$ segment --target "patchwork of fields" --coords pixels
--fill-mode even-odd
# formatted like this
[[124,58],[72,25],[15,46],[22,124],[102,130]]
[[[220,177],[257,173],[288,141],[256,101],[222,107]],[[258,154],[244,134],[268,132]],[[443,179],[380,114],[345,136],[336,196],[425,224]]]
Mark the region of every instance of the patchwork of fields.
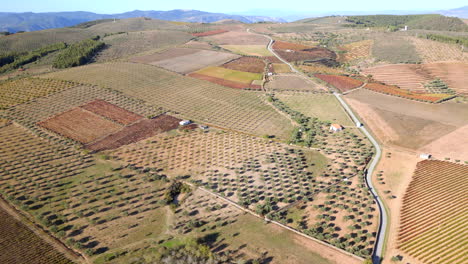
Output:
[[[468,110],[467,106],[468,56],[460,46],[466,34],[456,18],[424,15],[415,17],[381,16],[312,18],[292,23],[242,23],[229,19],[211,23],[172,22],[148,18],[112,19],[83,23],[74,27],[19,33],[0,37],[0,65],[9,71],[0,74],[0,212],[2,218],[0,262],[5,263],[164,263],[276,263],[297,264],[366,263],[376,257],[384,258],[382,263],[467,263],[466,250],[466,177],[468,173]],[[377,171],[368,176],[369,163],[378,151],[351,119],[332,92],[339,92],[365,126],[378,138],[382,151]],[[61,70],[52,65],[64,54],[60,49],[44,54],[37,48],[59,43],[70,54],[77,53],[77,67]],[[382,221],[375,198],[369,190],[369,176],[390,214],[388,238],[383,238],[379,226]],[[88,54],[71,44],[91,38],[105,48]],[[387,21],[409,19],[410,30],[400,30]],[[272,47],[291,67],[268,50],[269,36],[274,40]],[[376,251],[376,242],[384,242],[386,252]],[[421,161],[420,153],[432,154],[432,159]],[[445,26],[445,31],[434,30],[438,26]],[[411,20],[421,18],[421,26]],[[189,120],[189,125],[181,125],[181,120]]]
[[137,98],[157,107],[162,107],[174,113],[179,113],[187,118],[192,118],[197,121],[231,129],[243,131],[259,135],[273,134],[281,138],[287,138],[292,128],[290,121],[262,102],[261,98],[257,95],[249,92],[227,88],[204,81],[178,75],[156,67],[148,65],[129,63],[111,63],[109,64],[99,64],[76,68],[46,75],[50,77],[66,80],[71,80],[98,85],[117,90],[129,96]]

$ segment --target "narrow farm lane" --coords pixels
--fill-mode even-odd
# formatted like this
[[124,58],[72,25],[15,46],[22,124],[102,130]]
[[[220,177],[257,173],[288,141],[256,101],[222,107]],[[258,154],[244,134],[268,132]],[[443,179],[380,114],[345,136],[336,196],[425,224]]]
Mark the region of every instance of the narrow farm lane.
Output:
[[[348,104],[342,99],[340,94],[335,92],[334,95],[351,118],[353,121],[366,136],[371,142],[375,148],[376,152],[368,168],[366,176],[366,181],[368,186],[378,205],[380,213],[380,218],[379,229],[376,237],[376,241],[372,259],[372,263],[376,264],[381,262],[384,245],[388,219],[387,213],[382,200],[374,186],[371,179],[373,172],[381,157],[381,148],[378,143],[375,139],[364,126],[362,126],[360,121],[353,112]],[[274,41],[271,37],[266,35],[260,34],[270,39],[270,41],[267,47],[269,51],[281,61],[289,66],[292,72],[308,78],[309,77],[296,69],[288,62],[275,53],[272,47]],[[250,28],[246,30],[250,33]]]

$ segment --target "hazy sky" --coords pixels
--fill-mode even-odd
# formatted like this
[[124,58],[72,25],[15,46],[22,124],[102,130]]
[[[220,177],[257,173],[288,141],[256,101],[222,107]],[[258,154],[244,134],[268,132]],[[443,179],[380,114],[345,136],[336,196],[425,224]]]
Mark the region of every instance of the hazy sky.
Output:
[[136,9],[143,10],[195,9],[204,11],[225,13],[245,11],[253,9],[279,9],[295,11],[366,11],[389,10],[430,10],[451,9],[467,5],[467,0],[446,0],[442,1],[428,0],[394,0],[390,1],[368,0],[294,0],[286,1],[264,0],[236,0],[232,1],[226,0],[1,0],[0,8],[0,12],[46,12],[69,11],[88,11],[100,13],[119,13]]

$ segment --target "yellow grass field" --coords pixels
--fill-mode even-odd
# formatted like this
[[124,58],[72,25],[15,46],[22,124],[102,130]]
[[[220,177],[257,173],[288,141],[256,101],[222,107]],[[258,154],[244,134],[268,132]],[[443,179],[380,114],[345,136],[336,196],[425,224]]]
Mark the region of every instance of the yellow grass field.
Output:
[[235,53],[243,55],[256,56],[273,56],[273,54],[267,49],[265,45],[221,45],[222,48],[229,50]]
[[261,80],[263,76],[262,75],[262,74],[246,72],[239,71],[228,69],[221,67],[209,67],[205,68],[195,72],[196,73],[227,80],[232,81],[249,84],[254,80]]

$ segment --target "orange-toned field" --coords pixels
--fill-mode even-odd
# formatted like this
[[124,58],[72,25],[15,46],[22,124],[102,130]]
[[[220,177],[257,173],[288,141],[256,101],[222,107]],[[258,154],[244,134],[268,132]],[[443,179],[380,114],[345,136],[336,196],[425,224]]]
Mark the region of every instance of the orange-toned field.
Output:
[[450,88],[461,94],[468,94],[468,86],[465,85],[468,83],[468,63],[454,62],[448,63],[440,62],[442,63],[420,64],[401,64],[387,65],[370,68],[363,70],[363,74],[368,75],[370,74],[376,80],[391,85],[395,85],[411,91],[425,91],[424,84],[437,78],[439,78],[446,82]]
[[466,263],[466,242],[468,238],[468,232],[466,228],[466,220],[468,216],[468,207],[466,203],[468,183],[466,179],[468,172],[468,166],[444,161],[432,160],[426,160],[418,163],[412,180],[404,196],[403,201],[398,242],[398,248],[412,257],[424,263],[443,264],[459,264]]
[[73,139],[82,143],[89,143],[97,139],[117,131],[121,129],[121,126],[111,121],[105,119],[98,115],[78,107],[77,107],[39,123],[39,125],[55,132],[66,137]]
[[341,46],[340,49],[344,51],[345,51],[345,53],[339,56],[340,61],[344,61],[346,62],[361,58],[369,57],[371,54],[372,47],[373,43],[373,40],[362,40],[364,41],[355,42]]

